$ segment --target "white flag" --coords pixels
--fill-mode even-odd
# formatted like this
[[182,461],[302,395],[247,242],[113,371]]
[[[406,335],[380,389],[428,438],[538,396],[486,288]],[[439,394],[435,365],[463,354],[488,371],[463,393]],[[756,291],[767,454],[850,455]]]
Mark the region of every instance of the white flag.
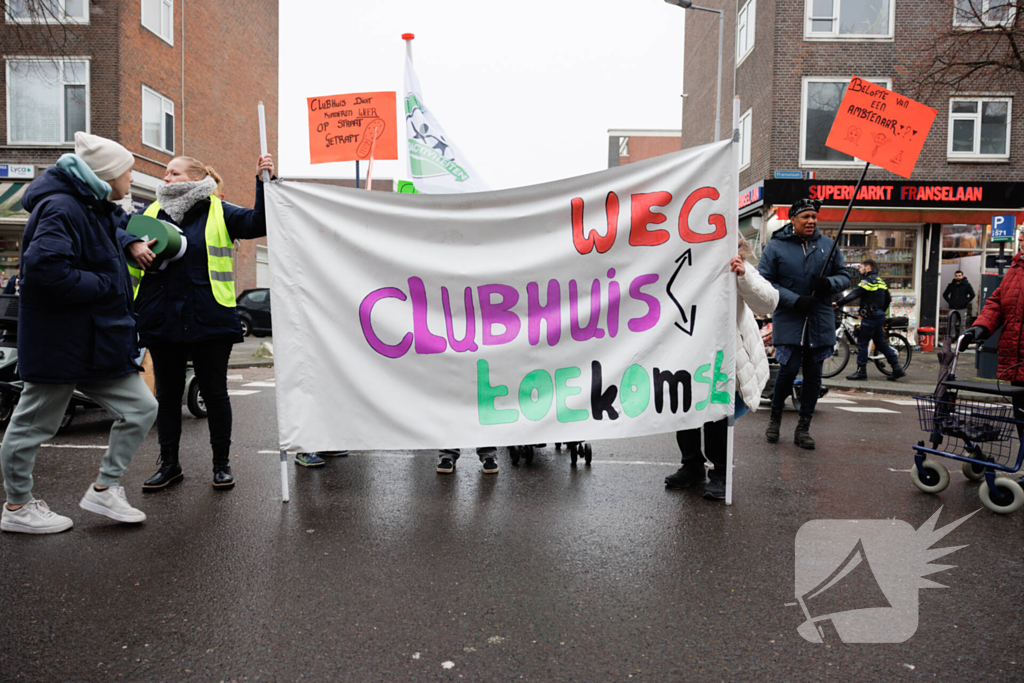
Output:
[[469,165],[460,151],[451,141],[433,115],[425,106],[420,85],[411,61],[407,55],[405,70],[405,115],[408,146],[408,172],[418,192],[428,194],[481,192],[490,190],[481,180],[478,174]]

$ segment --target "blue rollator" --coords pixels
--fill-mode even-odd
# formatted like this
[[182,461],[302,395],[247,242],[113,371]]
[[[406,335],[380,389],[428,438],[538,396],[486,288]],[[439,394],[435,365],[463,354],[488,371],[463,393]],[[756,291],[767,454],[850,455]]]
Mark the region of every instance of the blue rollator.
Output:
[[911,475],[915,485],[925,493],[940,493],[950,484],[949,471],[934,456],[962,461],[963,476],[972,481],[982,481],[978,494],[985,508],[1000,514],[1009,514],[1024,506],[1024,489],[1013,479],[995,476],[998,472],[1013,473],[1020,471],[1024,457],[1024,412],[1013,405],[959,397],[960,391],[999,397],[1024,406],[1024,386],[1011,386],[1007,383],[956,380],[955,372],[962,336],[951,350],[948,338],[938,358],[944,367],[952,360],[947,377],[941,377],[933,396],[916,396],[921,429],[930,433],[928,446],[923,440],[913,447],[915,463]]

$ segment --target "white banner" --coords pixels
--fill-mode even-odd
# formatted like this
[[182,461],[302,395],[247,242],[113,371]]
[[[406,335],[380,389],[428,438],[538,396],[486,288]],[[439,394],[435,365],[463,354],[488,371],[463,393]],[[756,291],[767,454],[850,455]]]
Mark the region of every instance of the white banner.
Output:
[[481,192],[489,189],[467,162],[464,156],[445,134],[444,130],[430,111],[425,106],[420,85],[410,59],[407,55],[405,67],[405,94],[404,106],[408,154],[407,167],[411,179],[419,193],[433,194]]
[[727,260],[737,252],[737,179],[732,142],[720,142],[581,177],[511,190],[458,196],[389,194],[298,182],[273,183],[266,187],[280,446],[293,450],[416,449],[561,442],[636,436],[693,427],[733,413],[736,288]]

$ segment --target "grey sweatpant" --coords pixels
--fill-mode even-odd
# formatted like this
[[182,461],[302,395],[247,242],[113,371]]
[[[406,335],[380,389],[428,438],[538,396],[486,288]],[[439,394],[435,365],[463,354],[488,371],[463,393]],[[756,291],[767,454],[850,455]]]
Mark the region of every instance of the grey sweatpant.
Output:
[[76,384],[38,384],[26,382],[0,447],[0,461],[8,503],[15,505],[24,504],[32,499],[33,471],[36,454],[40,446],[56,434],[67,406],[76,389],[97,402],[115,418],[96,483],[102,486],[116,485],[156,419],[157,402],[138,372],[114,379]]

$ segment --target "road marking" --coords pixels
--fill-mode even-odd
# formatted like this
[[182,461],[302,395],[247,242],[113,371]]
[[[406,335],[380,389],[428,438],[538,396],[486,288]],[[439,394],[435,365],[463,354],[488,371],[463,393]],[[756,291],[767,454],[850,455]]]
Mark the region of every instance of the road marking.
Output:
[[53,444],[45,443],[40,446],[43,448],[58,448],[81,449],[99,449],[106,450],[109,445],[85,445],[63,444]]
[[817,402],[819,404],[825,403],[826,404],[843,404],[852,405],[856,402],[843,398],[836,397],[834,398],[825,397],[823,398],[819,398]]
[[241,385],[247,387],[272,387],[270,388],[276,387],[275,382],[252,382]]
[[261,392],[254,390],[230,390],[227,392],[229,396],[243,396],[256,394]]
[[[621,461],[601,459],[593,459],[592,464],[620,465],[641,466],[655,466],[678,467],[678,463],[674,462],[638,461]],[[364,453],[352,452],[349,457],[372,457],[389,458],[412,459],[420,456],[414,454],[410,454],[398,452],[380,452]],[[259,450],[256,454],[279,455],[280,450]],[[288,455],[294,455],[296,451],[288,451]],[[579,460],[584,460],[581,456]]]
[[877,413],[900,414],[900,412],[883,408],[869,407],[848,407],[838,406],[837,409],[858,413]]
[[909,400],[903,399],[899,400],[887,399],[883,399],[883,401],[892,404],[896,405],[911,406],[917,406],[917,400]]
[[228,375],[227,374],[226,379],[230,381],[241,381],[244,379],[243,375]]

